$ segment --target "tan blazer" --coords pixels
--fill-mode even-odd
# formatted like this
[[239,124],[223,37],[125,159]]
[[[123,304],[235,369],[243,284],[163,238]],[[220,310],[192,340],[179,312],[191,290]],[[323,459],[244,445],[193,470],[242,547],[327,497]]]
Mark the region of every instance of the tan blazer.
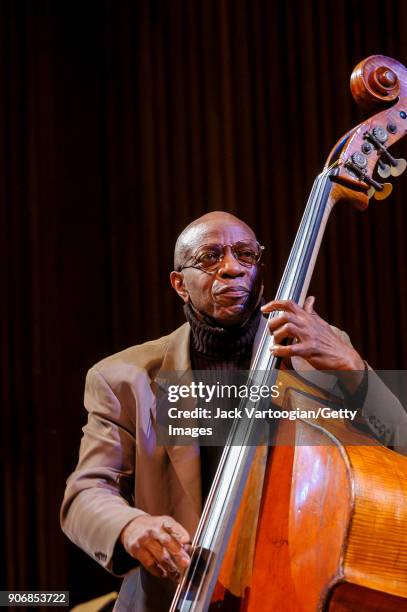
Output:
[[[190,370],[189,349],[190,326],[186,323],[169,335],[156,340],[126,349],[101,361],[88,371],[85,392],[85,405],[88,411],[88,421],[84,428],[78,465],[68,480],[61,511],[61,522],[63,530],[70,539],[104,567],[116,574],[122,574],[129,569],[129,565],[120,566],[113,554],[120,532],[129,521],[143,513],[171,516],[185,527],[192,536],[196,529],[202,509],[199,448],[192,446],[158,446],[156,438],[156,399],[151,380],[161,372]],[[403,422],[403,436],[407,437],[407,419],[404,411],[396,399],[382,383],[378,382],[378,389],[369,389],[367,405],[371,396],[383,395],[384,417],[375,415],[372,429],[385,443],[391,440],[396,423]],[[255,340],[254,353],[260,339],[265,323],[263,319]],[[141,605],[133,610],[160,609]],[[148,577],[147,581],[154,583],[155,579]],[[160,580],[160,590],[164,583]]]
[[199,451],[196,447],[184,446],[161,447],[157,445],[155,429],[156,399],[151,386],[151,380],[159,371],[190,370],[189,351],[189,325],[186,323],[169,335],[153,341],[129,348],[103,360],[88,371],[85,390],[85,405],[88,411],[88,421],[83,430],[79,459],[75,472],[69,477],[61,510],[61,521],[63,530],[69,538],[102,565],[112,571],[112,553],[121,531],[127,523],[141,514],[170,515],[193,534],[198,523],[202,507]]

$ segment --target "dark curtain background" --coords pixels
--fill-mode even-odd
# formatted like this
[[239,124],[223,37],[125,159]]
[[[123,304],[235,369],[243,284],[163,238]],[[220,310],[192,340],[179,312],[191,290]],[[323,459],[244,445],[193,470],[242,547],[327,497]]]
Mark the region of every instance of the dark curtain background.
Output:
[[[85,370],[108,353],[167,333],[183,320],[179,301],[168,285],[174,240],[183,226],[202,213],[219,208],[235,213],[254,226],[267,249],[267,297],[273,297],[311,186],[335,140],[364,117],[351,98],[348,82],[353,66],[363,57],[380,52],[407,63],[407,3],[403,0],[294,1],[248,0],[171,0],[129,1],[2,0],[0,7],[0,143],[1,387],[2,391],[0,524],[1,544],[0,572],[2,589],[70,589],[72,604],[117,587],[115,580],[68,542],[59,530],[58,513],[66,477],[75,465],[84,415],[82,401]],[[407,175],[395,180],[395,193],[387,201],[372,204],[364,214],[344,206],[332,214],[311,288],[317,296],[317,309],[330,321],[347,330],[357,348],[377,368],[407,368],[407,249],[404,237],[407,224]],[[398,153],[407,156],[405,142]]]

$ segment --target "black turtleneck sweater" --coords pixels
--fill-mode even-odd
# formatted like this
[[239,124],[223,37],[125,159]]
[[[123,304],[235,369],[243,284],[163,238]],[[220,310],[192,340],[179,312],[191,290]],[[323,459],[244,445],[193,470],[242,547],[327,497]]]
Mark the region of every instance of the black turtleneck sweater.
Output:
[[206,319],[198,317],[193,308],[188,304],[183,307],[187,320],[191,327],[190,357],[192,370],[244,370],[249,368],[251,359],[254,340],[261,317],[260,309],[258,307],[250,318],[244,325],[227,328],[216,326]]
[[[236,371],[249,369],[251,360],[254,340],[261,317],[260,308],[257,308],[250,318],[244,325],[227,328],[217,326],[207,319],[197,315],[193,308],[188,304],[183,307],[187,320],[191,327],[190,356],[192,370]],[[200,446],[201,463],[202,499],[206,499],[216,471],[223,448],[218,446]]]

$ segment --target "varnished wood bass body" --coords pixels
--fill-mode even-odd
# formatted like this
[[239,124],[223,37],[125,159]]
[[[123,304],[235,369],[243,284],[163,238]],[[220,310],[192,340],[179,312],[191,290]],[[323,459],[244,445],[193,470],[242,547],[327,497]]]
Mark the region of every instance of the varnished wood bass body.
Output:
[[[300,420],[285,421],[276,432],[276,445],[268,450],[259,448],[257,452],[267,463],[257,524],[253,560],[235,549],[246,531],[246,554],[249,548],[250,532],[257,517],[247,513],[248,503],[241,507],[219,577],[210,609],[239,610],[254,612],[291,612],[342,611],[373,612],[407,610],[407,458],[388,449],[342,421],[336,421]],[[287,408],[313,409],[321,405],[322,393],[315,397],[315,389],[297,383],[299,389],[289,391],[284,401]],[[260,467],[255,461],[242,500],[255,499]]]

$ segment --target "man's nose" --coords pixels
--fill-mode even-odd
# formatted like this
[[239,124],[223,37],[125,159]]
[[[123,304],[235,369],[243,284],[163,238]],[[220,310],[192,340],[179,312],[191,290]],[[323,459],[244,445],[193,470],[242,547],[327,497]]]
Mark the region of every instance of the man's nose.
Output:
[[225,249],[223,257],[220,262],[217,272],[220,277],[226,277],[230,276],[234,277],[243,276],[245,272],[243,267],[233,254],[231,249],[228,245]]

